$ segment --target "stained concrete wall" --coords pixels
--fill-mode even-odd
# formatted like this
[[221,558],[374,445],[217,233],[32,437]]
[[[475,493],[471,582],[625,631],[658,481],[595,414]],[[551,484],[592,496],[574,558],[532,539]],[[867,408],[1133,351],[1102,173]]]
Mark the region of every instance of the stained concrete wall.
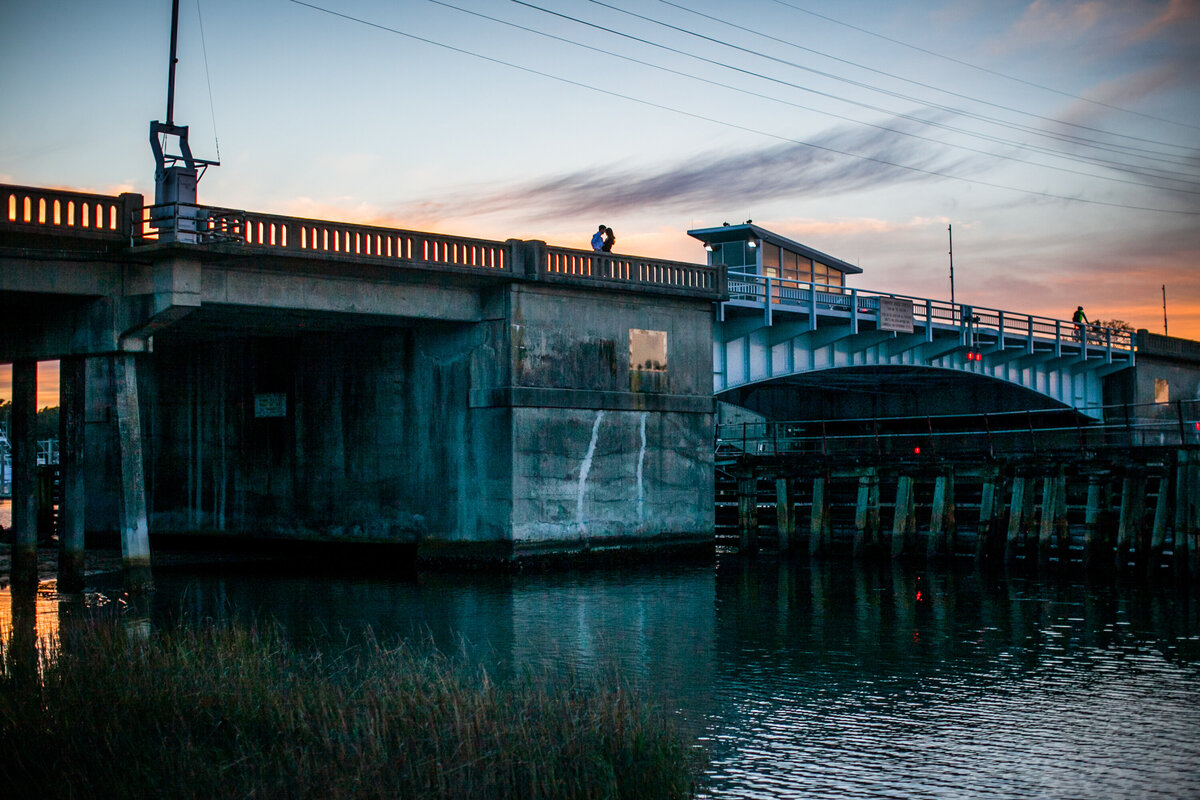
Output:
[[[264,314],[253,331],[230,329],[197,318],[156,335],[152,352],[138,356],[151,533],[418,544],[426,558],[507,559],[528,554],[572,552],[614,546],[631,548],[712,544],[712,481],[711,312],[708,303],[667,297],[514,284],[488,291],[483,321],[459,323],[424,321],[305,333],[302,327]],[[108,360],[95,357],[89,363],[89,464],[108,464],[115,459],[115,427],[103,399],[112,395]],[[630,368],[630,328],[666,332],[668,352],[666,371],[649,373]],[[89,529],[114,529],[118,500],[104,475],[89,476]],[[255,399],[281,394],[286,410],[278,417],[257,416]],[[273,328],[293,335],[261,336],[256,331]]]

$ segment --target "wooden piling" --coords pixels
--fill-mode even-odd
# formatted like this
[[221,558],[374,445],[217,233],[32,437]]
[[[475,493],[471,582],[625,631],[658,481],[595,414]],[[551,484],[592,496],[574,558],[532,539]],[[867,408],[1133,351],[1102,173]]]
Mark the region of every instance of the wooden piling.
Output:
[[859,557],[873,551],[878,547],[880,535],[879,477],[876,468],[868,468],[859,476],[855,518],[855,532],[853,550],[854,556]]
[[978,564],[993,558],[997,553],[998,532],[1001,519],[1000,509],[1002,508],[1002,486],[997,472],[993,470],[985,475],[981,490],[978,534],[975,557]]
[[778,549],[781,554],[790,552],[794,542],[795,534],[795,512],[793,483],[791,479],[782,477],[776,479],[776,503],[777,517]]
[[1029,493],[1028,478],[1024,476],[1018,475],[1013,478],[1009,518],[1005,548],[1005,560],[1010,563],[1014,562],[1021,551],[1032,510],[1032,498]]
[[739,552],[746,554],[752,554],[758,552],[758,537],[757,476],[752,473],[738,477],[738,512]]
[[1108,540],[1108,527],[1105,523],[1102,501],[1105,495],[1104,488],[1096,476],[1091,476],[1088,482],[1084,528],[1084,567],[1089,571],[1101,567],[1107,567],[1111,560],[1108,556],[1112,545]]
[[912,552],[912,539],[916,533],[913,476],[901,475],[898,479],[892,529],[891,553],[893,558],[898,558]]
[[1040,564],[1046,565],[1053,555],[1057,555],[1060,565],[1066,565],[1069,559],[1069,551],[1067,543],[1066,492],[1066,480],[1064,471],[1060,468],[1052,474],[1044,478],[1038,542],[1038,559]]
[[954,474],[950,469],[936,477],[926,552],[927,559],[941,559],[953,554],[956,529],[955,517]]
[[[1120,513],[1117,532],[1116,555],[1119,565],[1126,564],[1137,541],[1144,507],[1144,498],[1145,480],[1142,476],[1127,474],[1122,481]],[[1144,554],[1138,551],[1137,557],[1142,558]]]
[[1169,473],[1165,471],[1159,478],[1154,516],[1149,539],[1148,555],[1150,564],[1157,565],[1161,564],[1165,547],[1166,533],[1170,509],[1171,489],[1171,481]]
[[810,556],[818,556],[827,554],[832,537],[832,533],[828,493],[828,477],[818,477],[813,480],[813,495],[810,522],[810,529],[809,552]]

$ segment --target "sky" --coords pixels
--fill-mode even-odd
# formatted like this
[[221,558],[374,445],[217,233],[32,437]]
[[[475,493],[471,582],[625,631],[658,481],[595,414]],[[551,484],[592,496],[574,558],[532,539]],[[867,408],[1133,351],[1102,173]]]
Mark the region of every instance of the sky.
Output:
[[[174,122],[189,126],[193,153],[222,163],[202,176],[201,204],[499,239],[521,238],[583,248],[600,222],[615,228],[618,252],[697,262],[706,254],[685,230],[753,219],[756,224],[862,267],[851,286],[948,300],[952,227],[955,299],[977,306],[1067,319],[1078,304],[1094,319],[1117,320],[1156,332],[1170,335],[1200,338],[1200,0],[958,0],[948,1],[694,0],[181,0]],[[166,119],[170,0],[0,0],[0,182],[105,193],[154,193],[149,121]]]

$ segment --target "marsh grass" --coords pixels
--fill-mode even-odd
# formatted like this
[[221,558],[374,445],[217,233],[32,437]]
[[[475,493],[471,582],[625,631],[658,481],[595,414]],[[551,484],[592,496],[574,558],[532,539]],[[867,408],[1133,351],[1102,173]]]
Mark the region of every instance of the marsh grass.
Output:
[[271,624],[233,624],[185,627],[144,637],[107,623],[64,634],[58,643],[40,643],[41,680],[23,680],[8,651],[0,677],[0,784],[6,797],[239,798],[679,798],[693,795],[702,758],[670,717],[620,681],[571,674],[533,675],[497,682],[480,668],[471,669],[428,646],[384,645],[370,637],[336,655],[295,650]]

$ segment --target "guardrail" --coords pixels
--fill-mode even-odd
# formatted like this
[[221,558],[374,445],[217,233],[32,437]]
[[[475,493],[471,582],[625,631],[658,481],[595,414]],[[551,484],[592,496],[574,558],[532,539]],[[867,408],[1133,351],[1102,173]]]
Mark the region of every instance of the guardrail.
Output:
[[1082,333],[1069,321],[889,292],[829,285],[741,272],[729,272],[729,303],[768,308],[780,310],[847,318],[856,332],[859,321],[880,322],[880,298],[888,298],[912,302],[912,321],[915,327],[963,331],[980,344],[995,344],[1003,348],[1008,342],[1023,341],[1031,351],[1036,340],[1079,346],[1084,335],[1089,350],[1098,347],[1108,351],[1134,352],[1134,332],[1085,325]]
[[1105,422],[1088,425],[1080,416],[1058,409],[978,414],[824,420],[758,421],[719,424],[716,429],[715,451],[728,457],[878,456],[1033,455],[1073,451],[1081,456],[1090,451],[1142,447],[1200,447],[1200,401],[1192,400],[1158,404],[1134,404],[1103,407]]

